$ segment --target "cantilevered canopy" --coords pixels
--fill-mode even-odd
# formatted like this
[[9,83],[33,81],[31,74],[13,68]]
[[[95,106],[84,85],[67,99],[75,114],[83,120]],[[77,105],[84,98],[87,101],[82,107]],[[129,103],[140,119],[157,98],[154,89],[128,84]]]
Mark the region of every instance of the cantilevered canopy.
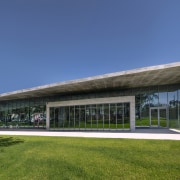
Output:
[[180,61],[175,63],[167,64],[163,65],[147,67],[143,68],[125,71],[107,74],[91,77],[75,80],[57,83],[35,87],[33,88],[20,90],[7,93],[0,94],[0,101],[3,100],[19,99],[31,97],[36,97],[47,96],[55,94],[65,94],[77,92],[95,91],[97,90],[119,88],[131,88],[151,86],[158,85],[175,84],[180,83]]

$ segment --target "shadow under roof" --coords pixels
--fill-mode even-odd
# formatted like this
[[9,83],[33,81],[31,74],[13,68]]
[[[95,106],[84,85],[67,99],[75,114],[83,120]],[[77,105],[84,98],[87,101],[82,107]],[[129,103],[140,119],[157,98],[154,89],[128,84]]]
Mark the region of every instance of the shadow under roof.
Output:
[[132,88],[152,86],[158,85],[175,84],[180,83],[180,62],[176,62],[174,63],[166,64],[162,65],[146,67],[137,69],[118,72],[112,73],[96,76],[75,80],[68,81],[64,82],[50,84],[27,89],[24,89],[7,93],[0,94],[0,101],[3,100],[19,99],[32,97],[36,97],[47,96],[55,94],[65,94],[77,92],[83,92],[100,90],[104,89],[123,88]]

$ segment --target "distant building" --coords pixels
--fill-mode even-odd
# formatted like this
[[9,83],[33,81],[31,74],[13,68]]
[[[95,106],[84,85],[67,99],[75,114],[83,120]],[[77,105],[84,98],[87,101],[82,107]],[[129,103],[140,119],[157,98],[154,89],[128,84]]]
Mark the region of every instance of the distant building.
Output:
[[107,74],[93,77],[41,86],[29,89],[25,89],[8,93],[0,94],[0,128],[44,128],[52,130],[109,130],[113,131],[120,130],[131,130],[133,131],[137,128],[145,127],[168,128],[180,128],[180,62],[131,70]]

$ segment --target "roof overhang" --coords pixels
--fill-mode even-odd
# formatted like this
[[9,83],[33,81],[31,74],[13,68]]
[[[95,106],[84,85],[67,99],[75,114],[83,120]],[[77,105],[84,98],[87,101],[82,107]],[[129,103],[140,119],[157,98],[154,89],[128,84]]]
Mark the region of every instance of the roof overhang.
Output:
[[155,66],[147,67],[131,70],[112,73],[91,77],[75,80],[57,83],[35,87],[33,88],[20,90],[7,93],[0,94],[0,101],[4,100],[19,99],[27,98],[32,97],[39,97],[52,95],[59,94],[66,94],[70,93],[71,94],[77,92],[81,92],[96,91],[104,89],[113,89],[117,88],[121,89],[126,88],[134,88],[151,86],[171,84],[176,84],[180,83],[180,61],[175,63],[167,64]]

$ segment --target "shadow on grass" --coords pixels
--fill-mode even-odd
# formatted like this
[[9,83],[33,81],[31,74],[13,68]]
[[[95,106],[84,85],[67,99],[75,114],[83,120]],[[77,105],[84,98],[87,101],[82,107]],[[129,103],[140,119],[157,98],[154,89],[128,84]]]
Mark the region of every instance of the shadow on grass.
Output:
[[24,141],[24,140],[11,137],[0,137],[0,147],[5,147],[17,144],[25,142]]

